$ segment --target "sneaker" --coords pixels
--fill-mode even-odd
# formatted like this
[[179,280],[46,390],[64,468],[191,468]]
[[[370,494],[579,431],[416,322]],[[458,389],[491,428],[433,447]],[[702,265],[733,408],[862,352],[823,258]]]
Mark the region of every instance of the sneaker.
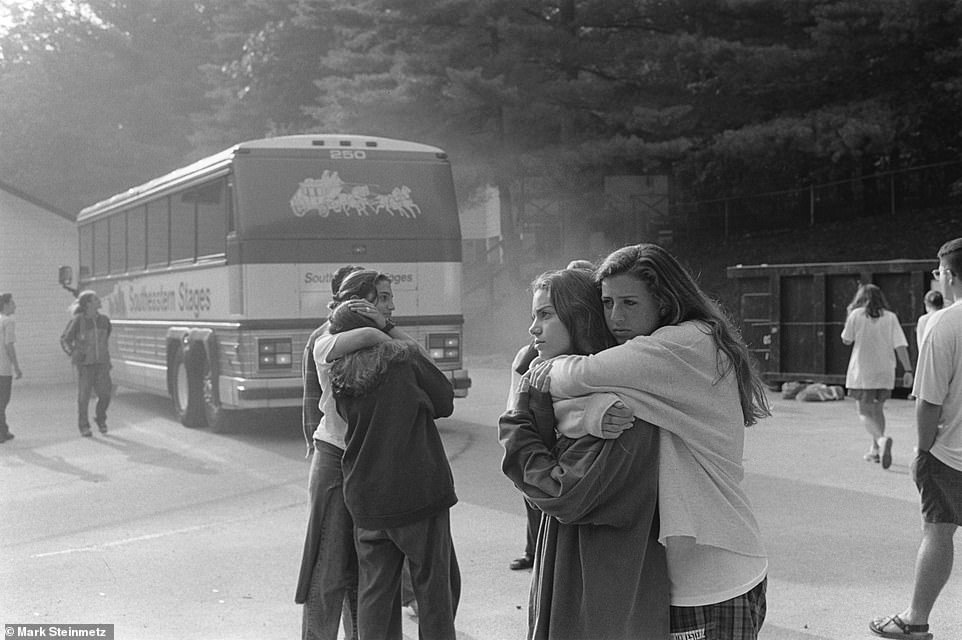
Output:
[[102,434],[106,434],[108,432],[108,428],[106,423],[105,421],[103,422],[97,422],[99,430]]
[[891,437],[884,437],[879,439],[879,445],[881,452],[881,465],[883,469],[888,469],[891,465],[892,459],[891,455],[892,441]]
[[82,437],[90,437],[92,436],[92,432],[89,426],[89,425],[80,428],[80,433]]
[[863,455],[863,460],[874,463],[880,463],[880,455],[878,449],[873,449]]
[[14,439],[14,434],[8,432],[1,436],[0,437],[0,443],[1,443]]
[[524,570],[531,569],[533,565],[533,557],[526,555],[512,561],[509,566],[511,570]]

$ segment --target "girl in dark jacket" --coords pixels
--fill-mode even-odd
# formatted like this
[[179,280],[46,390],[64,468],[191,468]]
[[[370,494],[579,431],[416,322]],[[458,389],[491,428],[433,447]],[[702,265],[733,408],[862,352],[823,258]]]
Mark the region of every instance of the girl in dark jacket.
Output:
[[[345,355],[331,367],[331,381],[340,415],[347,422],[346,447],[342,461],[345,503],[353,519],[359,567],[358,627],[361,640],[402,638],[399,592],[403,561],[407,558],[418,604],[420,637],[455,640],[454,619],[460,595],[460,575],[450,531],[449,509],[457,502],[452,473],[434,420],[453,413],[453,389],[447,378],[418,347],[393,340]],[[332,334],[370,324],[370,320],[354,311],[345,302],[330,315],[330,330]]]
[[[618,435],[568,437],[563,434],[594,427],[586,424],[561,426],[559,437],[550,394],[533,388],[525,375],[513,399],[512,406],[500,419],[500,438],[506,452],[501,469],[543,514],[537,541],[529,603],[528,640],[662,640],[669,635],[669,589],[664,548],[658,543],[658,429],[640,420]],[[595,354],[614,343],[607,330],[600,295],[590,273],[567,270],[543,274],[533,284],[531,335],[542,359],[566,354]]]

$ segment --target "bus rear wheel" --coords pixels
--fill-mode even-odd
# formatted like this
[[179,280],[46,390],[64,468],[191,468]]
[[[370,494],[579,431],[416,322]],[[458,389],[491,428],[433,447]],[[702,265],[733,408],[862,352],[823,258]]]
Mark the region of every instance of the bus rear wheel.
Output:
[[218,382],[212,371],[210,359],[210,354],[205,354],[201,387],[205,421],[209,429],[216,433],[222,431],[226,426],[228,410],[224,409],[219,399]]
[[188,352],[183,348],[178,348],[173,359],[174,372],[171,393],[176,414],[183,425],[190,428],[203,428],[206,424],[205,415],[201,404],[202,398],[202,388],[200,376],[197,375],[195,367],[192,367]]

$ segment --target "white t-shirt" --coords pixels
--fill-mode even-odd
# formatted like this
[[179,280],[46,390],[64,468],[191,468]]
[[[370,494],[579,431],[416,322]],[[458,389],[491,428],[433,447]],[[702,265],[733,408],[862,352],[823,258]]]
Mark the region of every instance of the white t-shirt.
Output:
[[943,463],[962,472],[962,300],[936,313],[928,322],[926,334],[920,347],[913,393],[917,398],[942,407],[939,429],[931,453]]
[[333,363],[327,361],[328,356],[335,346],[338,334],[333,335],[325,330],[315,341],[313,353],[317,369],[318,380],[322,390],[319,407],[323,415],[313,436],[315,440],[329,443],[343,450],[346,446],[345,440],[347,428],[347,424],[338,414],[330,378],[330,371]]
[[690,607],[710,605],[726,601],[746,593],[763,581],[768,573],[768,557],[740,554],[717,547],[696,544],[694,537],[678,536],[668,538],[666,547],[668,571],[670,582],[670,605],[681,607]]
[[6,349],[6,345],[15,343],[15,322],[12,316],[0,314],[0,376],[12,376],[13,372],[12,363],[8,356]]
[[895,314],[887,310],[882,310],[882,315],[877,318],[869,318],[863,307],[849,313],[841,335],[843,340],[854,342],[846,377],[846,387],[858,389],[891,389],[895,387],[896,347],[908,347],[907,340]]

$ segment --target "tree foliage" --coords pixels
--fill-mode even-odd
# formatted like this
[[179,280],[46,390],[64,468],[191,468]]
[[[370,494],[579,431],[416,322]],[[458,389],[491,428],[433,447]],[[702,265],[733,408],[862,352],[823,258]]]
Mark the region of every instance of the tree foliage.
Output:
[[783,188],[959,157],[958,115],[962,100],[962,8],[953,0],[471,0],[80,0],[40,2],[0,39],[0,157],[0,176],[71,210],[197,156],[251,137],[303,131],[347,131],[421,140],[447,149],[456,159],[463,181],[509,184],[519,175],[535,175],[572,194],[598,194],[603,175],[669,172],[686,198],[710,198]]

